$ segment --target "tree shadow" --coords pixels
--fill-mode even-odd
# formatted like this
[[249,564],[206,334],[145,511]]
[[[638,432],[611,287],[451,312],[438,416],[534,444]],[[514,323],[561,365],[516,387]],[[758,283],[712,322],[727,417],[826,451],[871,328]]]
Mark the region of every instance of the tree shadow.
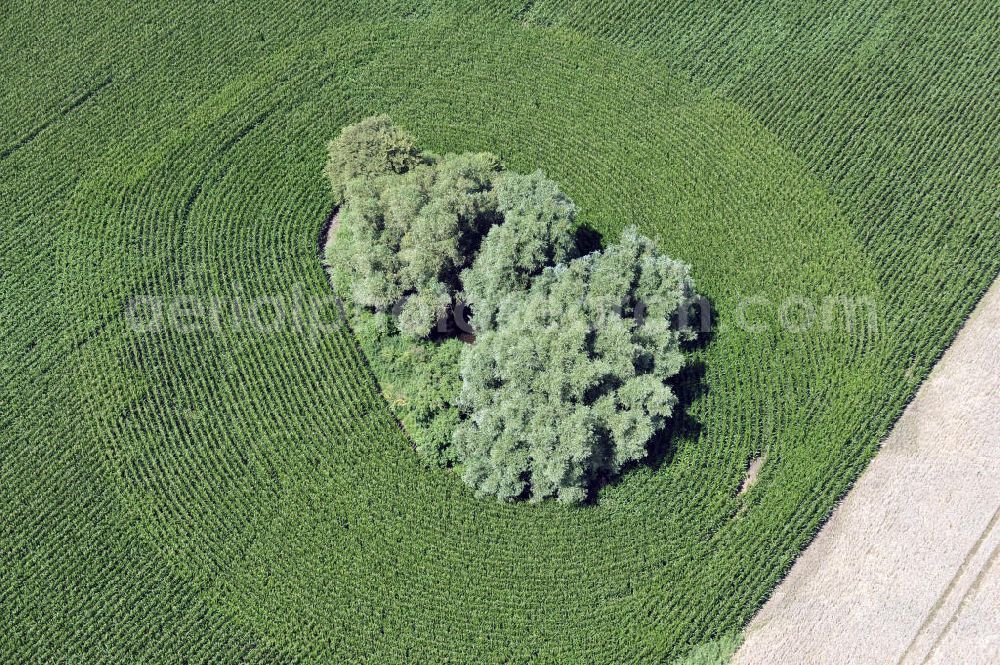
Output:
[[711,325],[704,330],[699,329],[697,338],[682,343],[684,352],[695,354],[669,383],[678,399],[672,416],[661,431],[656,434],[647,445],[647,455],[642,459],[627,463],[614,475],[601,474],[591,484],[587,499],[581,504],[586,506],[599,504],[603,488],[616,486],[632,471],[642,466],[648,467],[655,472],[672,462],[680,440],[695,439],[702,433],[703,425],[690,411],[692,405],[710,392],[705,379],[707,366],[699,352],[708,346],[714,338],[718,325],[717,312],[706,298],[706,303],[711,313]]
[[592,252],[603,248],[602,236],[597,230],[587,224],[582,224],[575,229],[575,238],[577,247],[581,256],[584,256]]
[[604,488],[618,486],[629,473],[642,466],[648,467],[655,472],[665,465],[669,465],[673,459],[679,440],[698,437],[702,430],[702,423],[690,413],[690,407],[695,401],[708,393],[708,386],[704,380],[706,367],[700,359],[689,362],[670,383],[678,399],[673,415],[667,422],[664,428],[653,437],[647,445],[647,455],[642,459],[627,463],[616,474],[601,473],[591,484],[587,499],[580,505],[589,506],[599,504]]
[[647,446],[647,457],[636,463],[648,466],[655,471],[671,462],[676,451],[676,442],[682,438],[695,438],[700,435],[703,427],[701,422],[690,413],[690,408],[694,402],[707,394],[709,389],[705,381],[706,365],[702,360],[696,359],[686,365],[673,381],[672,386],[678,399],[673,417],[668,420],[665,427]]
[[688,303],[687,311],[682,317],[679,311],[673,318],[674,328],[679,329],[686,328],[694,331],[695,335],[692,339],[682,339],[681,350],[687,353],[694,353],[707,347],[714,339],[719,326],[719,315],[718,311],[710,299],[704,295],[699,295]]

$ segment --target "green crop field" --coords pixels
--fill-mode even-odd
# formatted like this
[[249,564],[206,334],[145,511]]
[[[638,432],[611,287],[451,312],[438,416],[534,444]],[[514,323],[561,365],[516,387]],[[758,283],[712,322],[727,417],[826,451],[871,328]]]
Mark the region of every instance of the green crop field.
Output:
[[[3,9],[0,147],[0,506],[0,659],[4,662],[670,662],[741,630],[876,451],[880,441],[1000,268],[999,8],[981,0],[950,7],[926,0],[857,3],[681,2],[332,2],[265,0],[245,9],[226,3],[16,3]],[[691,265],[699,287],[716,309],[714,334],[696,352],[681,393],[687,410],[652,456],[581,507],[478,500],[454,473],[422,464],[378,388],[361,344],[343,325],[320,334],[281,324],[272,333],[241,324],[232,304],[258,297],[321,299],[331,294],[318,253],[332,198],[322,173],[326,143],[343,126],[383,111],[434,152],[490,150],[522,173],[541,168],[579,204],[581,219],[611,241],[630,223]],[[135,297],[223,302],[220,324],[138,330],[126,314]],[[878,321],[820,320],[824,303],[846,298],[868,303]],[[788,302],[818,305],[812,325],[782,325]],[[767,455],[758,482],[738,493],[749,459]]]

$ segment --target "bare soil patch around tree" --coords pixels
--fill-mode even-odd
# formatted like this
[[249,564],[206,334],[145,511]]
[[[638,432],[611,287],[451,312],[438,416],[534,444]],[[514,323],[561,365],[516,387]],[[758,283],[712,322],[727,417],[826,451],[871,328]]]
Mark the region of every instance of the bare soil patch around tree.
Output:
[[320,231],[319,244],[319,253],[321,260],[325,257],[328,247],[335,241],[336,233],[340,225],[340,209],[338,207],[333,209]]
[[746,630],[745,640],[732,662],[743,665],[772,663],[847,664],[1000,663],[1000,279],[989,290],[887,438],[875,459]]

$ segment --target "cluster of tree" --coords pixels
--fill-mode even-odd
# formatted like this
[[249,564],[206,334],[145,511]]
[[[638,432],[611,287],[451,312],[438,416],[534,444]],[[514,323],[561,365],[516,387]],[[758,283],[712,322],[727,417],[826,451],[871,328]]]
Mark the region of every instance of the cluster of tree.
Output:
[[[381,345],[402,384],[420,393],[400,398],[409,405],[405,419],[423,457],[436,463],[458,465],[463,479],[479,493],[507,500],[555,498],[572,503],[584,500],[595,479],[617,473],[625,463],[644,457],[648,441],[663,428],[678,401],[666,381],[683,367],[682,341],[689,332],[678,330],[671,317],[694,297],[689,267],[659,252],[654,242],[627,228],[620,242],[582,257],[577,237],[576,207],[557,185],[540,172],[524,175],[504,170],[496,157],[485,152],[438,156],[416,150],[413,139],[380,115],[344,129],[330,145],[326,172],[339,205],[340,227],[327,259],[343,275],[353,303],[378,313],[394,313],[395,336]],[[441,325],[459,307],[470,312],[476,342],[458,347]],[[459,358],[458,377],[439,365],[443,358]]]
[[463,462],[462,477],[481,494],[510,499],[527,496],[536,501],[551,496],[570,503],[582,501],[596,478],[616,474],[624,464],[645,457],[647,443],[665,424],[678,400],[665,381],[679,372],[684,361],[680,345],[685,333],[671,328],[671,316],[693,296],[689,267],[658,252],[654,242],[627,228],[620,242],[562,265],[546,268],[526,290],[508,292],[497,308],[493,327],[479,335],[475,345],[464,351],[461,362],[462,385],[459,404],[465,414],[454,435],[455,456]]

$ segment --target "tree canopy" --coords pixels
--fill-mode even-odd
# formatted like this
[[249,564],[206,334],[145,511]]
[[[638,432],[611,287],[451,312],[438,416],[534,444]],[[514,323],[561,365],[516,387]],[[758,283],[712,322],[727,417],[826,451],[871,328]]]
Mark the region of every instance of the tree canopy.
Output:
[[[343,193],[335,261],[350,273],[351,295],[357,304],[380,311],[398,310],[398,330],[413,337],[428,337],[435,331],[436,323],[449,313],[460,290],[460,272],[471,264],[486,231],[500,220],[494,183],[502,171],[497,157],[488,153],[453,154],[437,157],[412,152],[412,140],[401,130],[366,121],[347,129],[331,145],[327,173],[334,187],[343,182]],[[363,167],[341,153],[346,146],[361,146],[371,163]]]
[[[643,458],[650,439],[663,428],[678,402],[667,382],[684,365],[681,343],[689,332],[677,329],[671,317],[694,297],[689,267],[659,252],[655,242],[629,227],[617,243],[582,257],[577,237],[577,207],[541,170],[527,175],[504,170],[498,158],[488,153],[433,155],[417,151],[413,139],[381,115],[344,129],[331,144],[326,172],[340,205],[340,227],[326,260],[342,279],[354,305],[393,325],[401,335],[378,336],[366,322],[359,330],[379,341],[379,362],[395,376],[383,389],[399,409],[421,456],[434,464],[458,466],[463,479],[480,494],[505,500],[554,498],[571,504],[584,500],[595,480],[618,472],[626,463]],[[474,344],[460,344],[438,325],[459,305],[468,305],[476,335]]]
[[546,267],[565,262],[578,256],[578,248],[575,235],[576,207],[554,182],[545,178],[540,170],[528,175],[506,172],[498,176],[496,183],[497,210],[504,222],[490,229],[472,266],[462,273],[463,299],[472,308],[474,328],[479,332],[493,328],[500,298],[509,293],[527,289],[531,279]]
[[328,144],[329,158],[324,172],[330,181],[335,198],[339,204],[345,197],[347,183],[356,177],[394,173],[404,173],[422,161],[411,137],[393,124],[387,115],[378,115],[367,118],[356,124],[343,128],[339,136]]
[[619,243],[556,267],[546,268],[526,291],[513,291],[501,300],[494,328],[480,334],[475,345],[465,348],[461,362],[462,388],[458,402],[465,416],[455,432],[454,444],[464,480],[482,494],[509,500],[526,496],[536,501],[550,496],[572,504],[584,499],[592,482],[600,475],[615,473],[626,463],[644,457],[648,441],[664,426],[678,400],[665,381],[679,372],[684,361],[680,346],[683,333],[672,328],[668,317],[692,296],[693,286],[688,266],[659,253],[654,242],[628,228]]

